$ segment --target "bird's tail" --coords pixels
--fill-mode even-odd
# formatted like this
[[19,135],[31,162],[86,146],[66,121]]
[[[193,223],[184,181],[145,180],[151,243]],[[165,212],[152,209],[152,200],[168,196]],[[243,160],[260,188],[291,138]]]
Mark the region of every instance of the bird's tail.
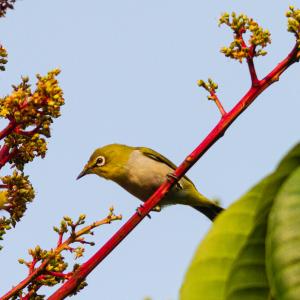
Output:
[[193,206],[193,208],[202,213],[206,216],[212,221],[214,220],[216,216],[224,210],[224,209],[216,204],[212,203],[211,205],[207,206]]

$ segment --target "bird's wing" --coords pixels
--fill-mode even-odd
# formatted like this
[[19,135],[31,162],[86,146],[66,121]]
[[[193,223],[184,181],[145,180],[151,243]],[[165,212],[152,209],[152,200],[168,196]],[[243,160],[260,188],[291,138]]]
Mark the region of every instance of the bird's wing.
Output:
[[[178,167],[176,165],[167,158],[161,154],[149,148],[143,147],[136,147],[142,154],[152,159],[165,164],[169,166],[169,167],[174,170]],[[184,178],[188,181],[195,187],[193,182],[186,176],[183,176],[183,179]]]

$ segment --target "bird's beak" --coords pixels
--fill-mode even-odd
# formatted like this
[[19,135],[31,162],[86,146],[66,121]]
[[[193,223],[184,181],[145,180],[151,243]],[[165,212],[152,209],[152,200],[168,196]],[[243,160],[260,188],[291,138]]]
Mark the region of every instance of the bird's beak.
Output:
[[77,176],[76,180],[77,180],[88,174],[88,169],[86,168],[84,168],[81,173]]

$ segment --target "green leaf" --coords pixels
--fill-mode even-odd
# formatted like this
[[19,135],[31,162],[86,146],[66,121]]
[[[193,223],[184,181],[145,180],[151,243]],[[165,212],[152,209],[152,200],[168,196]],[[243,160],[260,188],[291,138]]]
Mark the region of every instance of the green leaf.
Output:
[[253,300],[268,299],[269,295],[269,289],[268,282],[265,270],[265,245],[266,225],[269,212],[275,198],[281,186],[291,174],[300,164],[300,143],[285,157],[274,172],[260,182],[218,217],[207,235],[198,248],[185,277],[181,290],[180,297],[181,300],[197,300],[201,299],[212,300],[238,299]]
[[276,299],[300,300],[300,166],[285,183],[276,198],[269,217],[267,239],[267,270],[273,293]]

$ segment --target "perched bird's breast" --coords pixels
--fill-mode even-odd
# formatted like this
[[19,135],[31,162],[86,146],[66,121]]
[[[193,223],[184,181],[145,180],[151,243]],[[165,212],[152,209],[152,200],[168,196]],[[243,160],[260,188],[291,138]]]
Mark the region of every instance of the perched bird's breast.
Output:
[[127,163],[124,168],[123,176],[116,180],[119,185],[120,185],[129,192],[141,200],[144,201],[161,185],[166,178],[166,175],[173,170],[167,165],[160,162],[154,160],[144,155],[138,150],[134,150],[130,155]]

